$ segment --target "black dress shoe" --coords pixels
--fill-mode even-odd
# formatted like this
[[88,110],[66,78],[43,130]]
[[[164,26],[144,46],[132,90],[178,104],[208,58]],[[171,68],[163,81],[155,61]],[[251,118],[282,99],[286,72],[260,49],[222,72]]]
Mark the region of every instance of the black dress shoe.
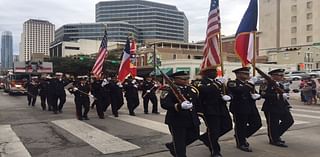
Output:
[[283,143],[285,143],[285,141],[280,138],[277,140]]
[[154,114],[160,114],[160,112],[151,112]]
[[270,144],[275,146],[287,148],[289,146],[284,143],[280,141],[276,141],[278,142],[270,142]]
[[84,119],[82,118],[78,118],[78,120],[82,121]]
[[205,136],[199,136],[199,140],[203,142],[203,144],[209,148],[210,150],[210,144],[208,140],[207,141]]
[[136,116],[135,113],[129,113],[129,115],[134,116]]
[[165,145],[169,150],[171,155],[175,157],[176,156],[174,148],[173,143],[166,143]]
[[105,119],[105,117],[104,116],[100,116],[99,119]]
[[238,145],[238,149],[239,149],[246,152],[252,152],[252,149],[248,146],[244,145],[240,145],[239,147]]
[[59,110],[59,113],[63,113],[63,111],[61,110]]
[[144,112],[144,114],[148,114],[148,112]]
[[83,117],[84,120],[91,120],[87,117]]
[[114,114],[114,117],[119,117],[119,115],[118,114]]

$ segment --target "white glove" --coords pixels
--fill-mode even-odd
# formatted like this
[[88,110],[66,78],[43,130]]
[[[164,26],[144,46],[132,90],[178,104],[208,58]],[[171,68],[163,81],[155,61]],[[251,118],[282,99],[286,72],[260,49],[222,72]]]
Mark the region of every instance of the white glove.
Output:
[[188,101],[185,101],[181,103],[181,108],[184,109],[189,109],[193,107],[193,104],[192,103]]
[[158,87],[158,84],[153,85],[156,87]]
[[152,91],[148,90],[145,92],[149,93]]
[[118,84],[118,85],[121,89],[123,86],[122,84]]
[[74,87],[73,90],[76,91],[79,89],[76,87]]
[[216,80],[221,83],[223,84],[227,82],[228,78],[226,77],[219,77],[221,78],[217,78]]
[[258,80],[258,78],[256,77],[251,77],[249,81],[248,82],[254,85]]
[[132,83],[135,84],[136,82],[136,80],[132,80]]
[[285,99],[289,99],[290,98],[289,93],[283,93],[283,98]]
[[104,79],[101,85],[103,87],[109,83],[106,79]]
[[133,86],[136,88],[138,88],[138,86],[136,85]]
[[231,99],[232,98],[228,95],[223,95],[222,98],[224,101],[230,101]]
[[259,99],[261,96],[260,94],[251,94],[252,99],[255,100]]

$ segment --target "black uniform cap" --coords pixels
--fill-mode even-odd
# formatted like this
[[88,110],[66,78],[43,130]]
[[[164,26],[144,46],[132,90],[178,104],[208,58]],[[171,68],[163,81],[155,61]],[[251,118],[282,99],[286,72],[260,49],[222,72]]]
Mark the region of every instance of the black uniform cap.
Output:
[[241,67],[243,68],[239,68],[232,71],[232,72],[237,73],[242,73],[249,74],[250,72],[250,67]]
[[285,69],[275,69],[269,72],[267,73],[270,75],[284,75],[284,73]]
[[176,72],[170,75],[169,77],[175,78],[188,79],[190,78],[189,74],[187,72],[183,71],[178,71],[180,72]]

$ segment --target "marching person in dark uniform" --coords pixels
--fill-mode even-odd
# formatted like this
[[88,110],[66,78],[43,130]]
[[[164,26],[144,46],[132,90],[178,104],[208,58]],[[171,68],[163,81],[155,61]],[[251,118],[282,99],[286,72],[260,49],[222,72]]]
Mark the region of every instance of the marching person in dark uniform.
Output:
[[93,103],[96,105],[96,109],[98,116],[100,119],[104,119],[104,105],[106,104],[104,104],[106,97],[106,93],[103,92],[103,88],[105,84],[106,83],[102,83],[103,81],[103,80],[98,78],[94,78],[94,82],[92,83],[92,87],[91,92],[96,99],[95,99]]
[[135,112],[134,111],[137,106],[138,108],[139,103],[138,86],[138,85],[137,81],[130,76],[129,76],[127,80],[124,83],[124,88],[125,94],[124,94],[126,98],[127,102],[127,106],[129,111],[129,115],[135,116]]
[[[260,86],[260,93],[261,95],[265,100],[263,104],[262,111],[264,111],[268,126],[268,131],[269,143],[276,146],[283,147],[288,147],[286,143],[281,138],[282,135],[293,125],[294,121],[292,116],[290,112],[290,107],[291,107],[287,100],[289,98],[289,94],[287,93],[283,93],[278,91],[275,86],[269,82]],[[276,69],[274,70],[273,70],[268,73],[271,77],[272,80],[274,80],[280,89],[284,90],[284,86],[279,82],[283,80],[284,74],[285,69]]]
[[226,95],[225,90],[224,84],[226,80],[224,78],[216,79],[217,73],[216,67],[210,67],[201,71],[202,78],[200,83],[198,83],[199,95],[200,104],[203,111],[198,111],[203,113],[202,117],[205,122],[207,127],[207,131],[198,138],[209,148],[212,157],[221,157],[220,150],[220,146],[218,142],[219,138],[228,132],[232,129],[232,122],[226,103],[231,100],[230,96]]
[[[74,99],[76,107],[76,112],[78,120],[89,120],[88,115],[87,115],[89,111],[90,107],[90,97],[89,99],[90,85],[86,82],[86,78],[85,76],[82,76],[78,77],[79,81],[73,84],[75,86],[69,89],[70,93],[74,94],[75,95],[75,99]],[[84,108],[84,112],[82,112],[82,108]]]
[[28,106],[35,106],[36,101],[38,93],[39,86],[37,82],[38,77],[37,76],[33,76],[31,79],[31,81],[27,83],[26,87],[27,89],[27,94]]
[[123,87],[120,82],[117,81],[117,77],[115,75],[110,82],[110,91],[113,91],[110,93],[111,97],[111,104],[112,112],[115,117],[118,117],[118,110],[123,106],[124,102],[122,88]]
[[181,93],[187,100],[180,103],[174,93],[169,87],[164,89],[161,94],[160,100],[161,104],[161,107],[167,111],[165,119],[165,122],[168,126],[172,136],[172,142],[166,144],[166,146],[170,151],[171,154],[176,157],[186,157],[186,146],[187,146],[197,140],[199,136],[199,128],[200,122],[197,115],[197,108],[199,104],[198,98],[198,94],[199,94],[197,89],[193,87],[188,85],[189,83],[189,75],[183,71],[181,71],[173,74],[170,76],[174,78],[174,83],[178,89]]
[[233,115],[233,118],[235,125],[234,129],[237,148],[243,151],[252,152],[252,150],[248,144],[247,139],[260,129],[262,125],[260,116],[258,110],[256,106],[256,100],[260,99],[260,94],[256,94],[255,87],[256,78],[254,77],[250,78],[250,67],[242,67],[244,68],[239,68],[232,71],[236,74],[236,80],[232,80],[228,82],[227,87],[228,85],[228,91],[232,98],[230,105],[230,111]]
[[[58,112],[62,113],[63,106],[66,101],[66,95],[64,87],[69,83],[61,77],[63,77],[63,73],[56,73],[56,78],[52,80],[54,91],[53,100],[52,105],[54,113],[57,114]],[[58,103],[58,99],[59,101],[59,106]]]
[[154,81],[151,76],[147,76],[145,81],[143,81],[142,86],[142,94],[144,109],[144,113],[147,114],[148,114],[148,107],[149,99],[153,105],[152,108],[152,113],[157,114],[159,114],[158,109],[158,102],[157,97],[155,93],[158,87],[158,86],[157,82]]
[[[41,104],[42,110],[46,110],[47,108],[47,100],[48,94],[49,82],[50,76],[46,76],[46,77],[41,78],[39,85],[39,95],[41,99]],[[50,109],[49,103],[48,105],[48,109]]]

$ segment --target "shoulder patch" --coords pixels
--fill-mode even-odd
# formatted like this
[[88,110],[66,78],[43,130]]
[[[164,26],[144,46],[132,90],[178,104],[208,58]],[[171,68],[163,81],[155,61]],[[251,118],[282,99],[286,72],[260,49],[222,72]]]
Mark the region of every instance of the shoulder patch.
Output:
[[227,86],[232,88],[237,86],[236,82],[234,81],[229,81],[227,84]]
[[166,96],[167,96],[169,92],[166,90],[162,90],[160,97],[162,99],[166,98]]

